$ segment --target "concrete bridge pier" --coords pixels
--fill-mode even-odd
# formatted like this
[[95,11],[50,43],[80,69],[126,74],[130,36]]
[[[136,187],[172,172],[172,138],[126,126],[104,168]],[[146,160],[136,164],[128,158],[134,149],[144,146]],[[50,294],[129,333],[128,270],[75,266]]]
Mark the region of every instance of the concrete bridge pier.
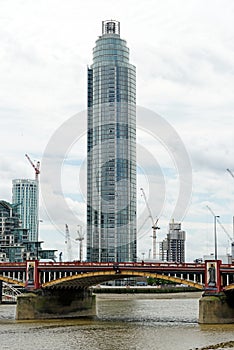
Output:
[[199,324],[227,324],[234,323],[234,297],[233,293],[229,292],[226,295],[222,290],[222,280],[220,271],[221,261],[219,260],[206,260],[205,263],[205,291],[203,295],[199,301]]
[[218,293],[217,295],[204,293],[204,294],[199,301],[199,324],[227,324],[234,323],[234,298],[233,300],[234,295],[228,295],[228,296],[223,293]]
[[96,316],[96,302],[95,297],[89,289],[82,288],[78,289],[62,288],[64,289],[57,289],[39,290],[21,295],[20,294],[17,298],[16,319],[21,320],[49,319],[73,317]]

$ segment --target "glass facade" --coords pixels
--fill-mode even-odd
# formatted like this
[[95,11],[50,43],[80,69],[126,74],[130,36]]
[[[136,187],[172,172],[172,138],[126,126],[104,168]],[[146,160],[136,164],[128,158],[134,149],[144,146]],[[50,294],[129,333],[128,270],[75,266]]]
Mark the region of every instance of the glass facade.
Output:
[[129,63],[129,50],[126,45],[126,41],[120,38],[120,23],[112,20],[103,22],[102,29],[102,36],[99,37],[93,50],[93,64],[88,70],[88,128],[87,149],[88,153],[87,174],[87,261],[111,261],[115,262],[126,261],[136,261],[136,74],[135,67]]
[[18,213],[22,222],[22,228],[28,229],[28,237],[29,241],[37,241],[38,239],[37,234],[38,236],[37,228],[38,230],[38,183],[36,180],[26,179],[13,179],[12,201],[13,205],[15,205]]

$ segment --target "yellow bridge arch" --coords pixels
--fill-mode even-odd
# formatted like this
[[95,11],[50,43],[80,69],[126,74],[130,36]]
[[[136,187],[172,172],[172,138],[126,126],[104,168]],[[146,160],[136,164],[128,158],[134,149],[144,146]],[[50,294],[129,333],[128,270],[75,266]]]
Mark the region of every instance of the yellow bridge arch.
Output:
[[10,284],[14,284],[20,286],[25,287],[25,283],[11,278],[3,276],[0,275],[0,280],[2,281]]
[[40,286],[43,288],[76,287],[83,287],[81,288],[89,287],[95,285],[112,280],[121,279],[131,277],[149,277],[162,279],[168,281],[175,282],[179,284],[184,284],[201,290],[205,287],[203,285],[196,282],[191,281],[179,278],[179,277],[170,276],[154,273],[144,272],[140,272],[128,270],[125,270],[120,273],[116,273],[115,271],[106,271],[90,272],[82,274],[78,274],[61,278],[44,283]]
[[234,289],[234,283],[233,283],[229,285],[224,287],[224,291],[233,291]]

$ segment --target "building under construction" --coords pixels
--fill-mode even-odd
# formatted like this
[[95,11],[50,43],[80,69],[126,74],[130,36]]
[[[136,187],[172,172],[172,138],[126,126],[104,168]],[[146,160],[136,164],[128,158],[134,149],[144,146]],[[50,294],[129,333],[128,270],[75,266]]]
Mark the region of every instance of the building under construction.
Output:
[[169,233],[168,233],[166,238],[160,243],[160,260],[164,261],[173,262],[178,262],[182,263],[185,262],[185,231],[181,231],[181,223],[176,223],[173,221],[169,225]]

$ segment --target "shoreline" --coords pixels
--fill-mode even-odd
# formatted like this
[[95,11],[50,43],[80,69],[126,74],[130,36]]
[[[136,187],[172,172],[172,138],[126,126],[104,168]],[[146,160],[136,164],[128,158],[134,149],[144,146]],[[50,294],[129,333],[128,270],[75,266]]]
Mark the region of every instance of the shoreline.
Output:
[[94,293],[96,296],[97,301],[101,299],[102,301],[103,299],[110,300],[120,300],[141,299],[186,299],[190,298],[199,299],[202,295],[203,292],[197,291],[199,292],[191,292],[171,293],[123,293],[119,294],[115,293]]

